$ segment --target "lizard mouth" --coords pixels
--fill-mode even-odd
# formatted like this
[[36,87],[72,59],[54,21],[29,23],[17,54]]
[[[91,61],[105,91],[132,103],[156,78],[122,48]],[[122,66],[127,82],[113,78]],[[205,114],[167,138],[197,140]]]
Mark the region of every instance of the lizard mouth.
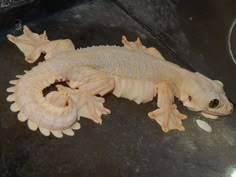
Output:
[[214,116],[223,116],[228,114],[219,113],[208,111],[202,111],[202,113],[208,114]]
[[220,116],[226,116],[230,114],[231,112],[224,113],[214,112],[206,110],[205,110],[201,112],[205,117],[212,119],[216,119]]
[[202,111],[201,113],[204,117],[212,119],[216,119],[220,116],[223,116],[221,115],[220,114],[207,111]]
[[226,116],[232,113],[233,111],[233,104],[230,104],[224,107],[221,108],[223,109],[218,109],[217,111],[207,110],[202,110],[202,114],[209,115],[211,117]]

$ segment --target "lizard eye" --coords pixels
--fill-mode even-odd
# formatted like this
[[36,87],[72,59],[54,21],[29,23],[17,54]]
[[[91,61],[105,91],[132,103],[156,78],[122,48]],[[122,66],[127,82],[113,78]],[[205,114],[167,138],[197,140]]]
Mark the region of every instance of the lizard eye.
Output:
[[219,100],[218,99],[214,99],[210,101],[209,106],[211,108],[216,108],[219,104]]
[[192,101],[192,97],[190,96],[188,96],[188,100],[191,102]]

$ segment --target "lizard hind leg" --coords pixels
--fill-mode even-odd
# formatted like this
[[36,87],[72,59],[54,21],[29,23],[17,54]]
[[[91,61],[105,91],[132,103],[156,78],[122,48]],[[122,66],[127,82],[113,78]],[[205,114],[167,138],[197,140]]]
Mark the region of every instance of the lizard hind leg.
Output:
[[101,116],[103,115],[110,114],[110,110],[104,107],[103,104],[105,101],[105,99],[94,95],[90,92],[86,90],[74,89],[68,88],[70,87],[65,87],[61,85],[58,85],[57,87],[59,91],[66,93],[71,96],[71,97],[76,104],[78,109],[78,115],[92,120],[96,123],[101,124],[102,122]]
[[[57,86],[58,90],[66,93],[71,96],[72,100],[73,99],[77,106],[78,111],[78,115],[92,120],[96,123],[97,123],[101,124],[102,122],[101,116],[104,114],[109,114],[110,110],[105,108],[103,104],[105,101],[105,99],[101,97],[113,90],[115,86],[114,79],[114,78],[106,73],[98,71],[98,70],[92,68],[86,67],[81,67],[79,70],[75,68],[67,78],[71,78],[69,82],[68,83],[69,87],[64,87],[60,85]],[[96,96],[99,95],[101,96]]]
[[133,42],[127,40],[126,36],[122,36],[122,42],[125,48],[126,48],[132,51],[140,51],[150,55],[156,58],[157,59],[165,60],[163,56],[161,54],[156,48],[152,47],[146,48],[148,47],[144,46],[139,38],[137,38],[137,40]]
[[20,50],[24,55],[27,62],[32,63],[37,59],[38,59],[41,53],[42,52],[37,49],[40,45],[50,42],[49,41],[45,31],[41,34],[34,33],[26,26],[24,26],[23,33],[22,35],[18,36],[17,37],[9,34],[7,36],[8,40],[15,44]]
[[29,63],[33,63],[40,57],[41,53],[43,53],[47,55],[43,58],[48,59],[60,52],[65,51],[63,52],[68,51],[75,50],[75,48],[71,40],[68,39],[49,41],[45,31],[43,32],[45,33],[41,34],[34,33],[26,26],[25,27],[24,25],[23,34],[19,36],[7,35],[8,40],[15,44],[25,56],[25,60]]

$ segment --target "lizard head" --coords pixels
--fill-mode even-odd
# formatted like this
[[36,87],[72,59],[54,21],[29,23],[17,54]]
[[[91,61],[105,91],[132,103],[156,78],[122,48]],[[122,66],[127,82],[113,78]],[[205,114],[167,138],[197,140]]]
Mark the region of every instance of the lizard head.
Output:
[[183,103],[189,110],[196,111],[200,111],[205,117],[214,119],[220,116],[228,115],[228,114],[232,113],[233,109],[233,105],[228,99],[225,94],[223,87],[223,83],[217,80],[212,80],[199,73],[194,73],[191,79],[186,79],[183,83],[181,87],[181,94],[180,99]]

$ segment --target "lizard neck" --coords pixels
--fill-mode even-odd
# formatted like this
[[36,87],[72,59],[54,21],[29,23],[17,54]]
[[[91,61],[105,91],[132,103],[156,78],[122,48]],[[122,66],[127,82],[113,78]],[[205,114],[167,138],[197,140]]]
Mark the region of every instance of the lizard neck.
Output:
[[194,72],[189,71],[185,69],[182,69],[182,70],[179,77],[175,81],[175,83],[178,89],[178,94],[176,95],[178,99],[182,101],[184,103],[188,98],[189,100],[189,96],[191,96],[194,91],[193,89],[195,88],[199,81],[197,80],[196,75]]
[[188,94],[186,90],[192,89],[191,88],[191,83],[193,83],[195,79],[195,74],[192,72],[188,70],[181,68],[175,73],[173,71],[173,76],[172,80],[174,84],[175,84],[177,88],[176,95],[177,98],[182,101],[186,100],[188,98]]

